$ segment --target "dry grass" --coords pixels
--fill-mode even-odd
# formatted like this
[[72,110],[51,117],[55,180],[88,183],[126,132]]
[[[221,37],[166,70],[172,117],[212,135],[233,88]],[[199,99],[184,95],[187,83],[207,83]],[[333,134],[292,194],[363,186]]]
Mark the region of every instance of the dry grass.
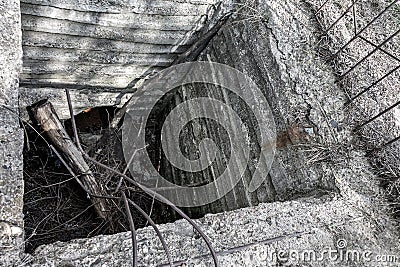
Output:
[[[318,19],[323,29],[330,29],[321,40],[320,44],[325,52],[325,57],[334,68],[339,77],[345,75],[339,82],[350,99],[366,89],[371,88],[358,97],[347,106],[347,123],[355,128],[400,101],[400,68],[374,85],[375,82],[400,65],[400,61],[395,57],[400,58],[400,33],[380,47],[385,51],[375,48],[400,29],[400,3],[396,3],[386,11],[372,24],[366,27],[378,14],[391,4],[394,0],[363,0],[357,1],[353,8],[348,9],[352,4],[354,0],[331,0],[327,1],[309,0],[316,10],[325,2],[326,3],[317,14]],[[390,200],[393,205],[394,212],[400,215],[400,140],[388,145],[384,145],[400,135],[400,105],[360,128],[356,132],[359,138],[359,146],[367,151],[372,165],[379,176]],[[349,45],[332,60],[331,56],[350,41]],[[363,38],[354,38],[364,27],[367,28],[359,35]],[[334,23],[347,9],[348,11],[338,22]]]

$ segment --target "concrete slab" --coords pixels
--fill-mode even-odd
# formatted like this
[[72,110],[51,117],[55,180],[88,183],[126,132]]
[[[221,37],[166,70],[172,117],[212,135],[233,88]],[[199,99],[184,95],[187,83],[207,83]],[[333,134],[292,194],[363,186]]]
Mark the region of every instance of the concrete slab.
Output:
[[19,125],[18,115],[18,78],[22,63],[21,29],[20,16],[19,1],[15,0],[5,0],[0,3],[0,11],[1,15],[0,22],[0,117],[0,227],[0,266],[11,266],[19,259],[19,255],[23,248],[23,172],[22,174],[23,162],[22,152],[23,146],[23,132]]
[[[277,154],[284,164],[284,170],[292,170],[292,178],[306,178],[308,173],[312,174],[311,178],[321,181],[329,178],[338,190],[321,197],[315,196],[294,201],[276,202],[208,216],[196,221],[209,237],[218,252],[221,266],[396,266],[397,262],[390,262],[389,258],[397,261],[399,256],[398,236],[395,223],[388,213],[378,185],[377,177],[372,174],[370,166],[362,152],[352,148],[351,126],[344,124],[344,109],[345,95],[335,82],[333,71],[316,53],[318,28],[310,8],[299,0],[278,1],[268,0],[258,4],[251,2],[244,4],[250,6],[238,20],[221,32],[205,55],[231,65],[245,72],[268,91],[278,115],[278,129],[286,129],[287,121],[308,123],[316,127],[317,141],[300,151],[298,146]],[[61,242],[39,247],[34,254],[31,262],[32,266],[128,266],[132,264],[130,233]],[[178,221],[172,224],[160,225],[161,230],[167,241],[177,266],[212,266],[205,244],[186,222]],[[159,241],[149,227],[138,231],[140,266],[156,266],[167,262]],[[300,179],[290,184],[292,190],[304,186],[307,180]],[[271,71],[278,69],[280,79],[272,79]],[[333,251],[342,258],[327,255],[328,251]],[[315,259],[303,258],[313,253],[317,254]],[[285,196],[291,192],[281,192]],[[278,183],[279,179],[272,182]]]

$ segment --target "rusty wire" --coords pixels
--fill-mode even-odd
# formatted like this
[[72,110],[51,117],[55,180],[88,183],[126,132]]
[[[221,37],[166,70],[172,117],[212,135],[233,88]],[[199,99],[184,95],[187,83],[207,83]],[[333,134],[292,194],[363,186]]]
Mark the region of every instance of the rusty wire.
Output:
[[399,69],[400,69],[400,65],[399,65],[378,79],[370,85],[363,90],[358,93],[348,101],[347,105],[353,102],[353,101],[361,96],[370,90],[375,86],[386,78],[390,76],[391,74],[395,72]]
[[370,123],[381,116],[390,111],[396,107],[400,104],[400,101],[399,101],[395,103],[389,107],[381,111],[376,115],[372,117],[357,127],[360,128],[361,128]]
[[318,14],[323,8],[330,0],[326,0],[316,11],[316,14]]
[[[358,66],[363,66],[369,63],[369,59],[376,56],[378,51],[383,55],[382,59],[382,63],[386,63],[385,59],[389,60],[393,62],[393,66],[386,65],[384,71],[369,81],[369,84],[363,86],[353,94],[349,95],[345,107],[351,106],[360,108],[364,100],[360,99],[363,96],[368,99],[367,93],[374,89],[378,89],[378,85],[384,85],[389,83],[389,76],[393,80],[400,69],[400,60],[398,54],[386,45],[398,35],[400,31],[400,25],[391,30],[390,35],[383,40],[373,41],[367,34],[363,34],[375,25],[386,14],[393,11],[395,5],[400,0],[394,0],[389,3],[360,29],[357,28],[356,0],[352,0],[352,16],[354,31],[354,35],[347,40],[344,44],[339,44],[339,49],[335,48],[333,53],[328,57],[327,61],[331,63],[346,57],[345,54],[352,51],[351,46],[355,41],[360,40],[371,46],[373,49],[360,59],[348,66],[346,70],[341,72],[338,79],[344,87],[346,82],[349,82],[353,87],[356,83],[351,82],[355,77],[355,81],[360,80],[357,77]],[[388,187],[387,194],[387,199],[392,207],[394,214],[400,215],[398,207],[400,196],[399,190],[393,192],[392,188],[398,188],[400,177],[392,168],[393,164],[398,164],[397,152],[400,139],[400,135],[396,132],[389,137],[385,132],[378,133],[378,140],[373,140],[375,135],[369,132],[373,129],[372,123],[380,117],[382,124],[387,124],[386,117],[381,116],[387,115],[400,105],[399,97],[395,97],[395,99],[389,103],[385,104],[378,104],[380,107],[377,114],[365,114],[366,118],[355,124],[353,129],[364,141],[366,155],[369,159],[377,174],[387,182],[382,183],[383,187]],[[348,19],[344,16],[349,12],[349,8],[331,25],[327,25],[325,31],[323,31],[326,36],[334,33],[329,31],[342,19]],[[327,4],[328,0],[318,7],[315,16],[322,16],[320,13],[323,7]],[[372,138],[373,142],[371,148],[369,145]],[[373,144],[374,141],[378,141],[380,144]],[[350,76],[350,79],[343,79]],[[374,42],[380,42],[378,45]],[[371,111],[363,111],[366,113]]]
[[399,28],[396,32],[391,35],[377,46],[365,56],[363,58],[353,65],[347,71],[341,75],[340,80],[341,80],[358,66],[368,59],[369,58],[378,50],[383,50],[382,47],[395,37],[400,31],[400,29]]
[[358,0],[354,0],[351,5],[347,8],[345,12],[340,15],[338,19],[329,26],[328,29],[325,30],[325,33],[329,32],[346,14],[354,7]]

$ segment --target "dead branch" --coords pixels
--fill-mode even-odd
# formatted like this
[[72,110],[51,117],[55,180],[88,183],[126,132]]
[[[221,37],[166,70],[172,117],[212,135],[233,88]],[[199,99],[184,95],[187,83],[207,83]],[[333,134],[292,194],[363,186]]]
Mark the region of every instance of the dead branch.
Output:
[[[60,153],[68,165],[72,169],[74,173],[78,174],[79,179],[84,190],[93,195],[108,195],[108,194],[102,185],[97,182],[82,154],[75,145],[67,133],[57,115],[52,105],[47,99],[39,102],[31,107],[31,111],[50,141],[58,152]],[[111,204],[105,199],[95,199],[91,198],[97,213],[101,218],[105,219],[109,218],[107,212],[111,210]]]

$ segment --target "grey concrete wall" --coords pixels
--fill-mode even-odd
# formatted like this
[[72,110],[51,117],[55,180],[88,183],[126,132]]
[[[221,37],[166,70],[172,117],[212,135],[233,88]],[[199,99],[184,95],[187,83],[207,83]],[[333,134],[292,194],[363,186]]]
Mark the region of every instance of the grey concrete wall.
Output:
[[23,248],[23,176],[22,172],[23,164],[22,158],[23,140],[23,130],[19,127],[18,110],[18,80],[22,62],[20,10],[18,0],[6,0],[0,2],[0,99],[0,266],[10,266],[19,258],[19,254]]
[[[234,183],[237,173],[232,172],[230,178],[232,191],[219,200],[209,205],[186,211],[198,215],[210,212],[219,212],[256,205],[262,202],[287,201],[304,196],[325,194],[337,190],[332,177],[326,175],[326,171],[321,165],[321,161],[329,161],[338,156],[333,154],[331,150],[340,143],[348,142],[350,127],[340,130],[331,125],[331,121],[340,122],[344,116],[341,106],[346,99],[345,94],[332,84],[335,78],[316,53],[319,37],[313,33],[317,31],[317,23],[310,9],[305,4],[287,1],[291,4],[285,8],[278,4],[260,3],[256,12],[249,6],[244,6],[234,19],[228,21],[226,25],[212,41],[199,60],[223,63],[246,74],[256,83],[272,110],[277,130],[277,152],[270,172],[264,174],[266,178],[256,192],[248,192],[248,187],[257,164],[264,164],[258,157],[263,146],[258,133],[267,129],[258,129],[258,123],[240,99],[227,90],[222,90],[214,86],[201,84],[187,85],[178,90],[170,109],[188,100],[200,97],[208,97],[217,99],[231,106],[244,122],[249,133],[248,143],[244,144],[251,152],[250,160],[246,171],[238,183]],[[165,177],[176,184],[204,184],[210,181],[215,181],[225,170],[231,154],[228,135],[214,123],[199,121],[193,123],[182,131],[182,149],[186,149],[191,157],[199,151],[197,146],[205,136],[212,139],[221,146],[222,156],[203,172],[189,173],[174,167],[165,157],[161,157],[161,169]],[[245,95],[255,98],[257,91],[252,88],[244,88]],[[204,110],[212,108],[205,105]],[[226,120],[233,119],[226,115]]]
[[[399,255],[398,234],[392,219],[388,214],[376,177],[372,173],[363,152],[355,150],[352,146],[351,127],[343,122],[345,111],[343,107],[346,98],[335,82],[333,72],[316,53],[318,42],[318,28],[311,15],[310,8],[301,0],[269,1],[258,4],[236,23],[232,23],[220,32],[206,52],[211,58],[235,67],[251,76],[264,91],[272,103],[279,131],[283,131],[294,122],[301,125],[312,124],[315,128],[313,142],[290,145],[279,150],[275,167],[270,174],[272,182],[277,190],[276,199],[296,196],[295,191],[300,189],[300,200],[269,203],[214,215],[208,215],[197,221],[210,238],[220,255],[220,266],[396,266],[392,263],[377,262],[375,257],[381,255]],[[33,266],[51,266],[63,264],[69,266],[127,266],[132,263],[129,232],[116,235],[77,240],[65,243],[59,242],[38,248],[33,256],[32,262]],[[161,229],[171,249],[175,261],[183,260],[188,266],[212,266],[209,257],[201,257],[208,252],[205,245],[189,225],[181,220],[172,224],[160,225]],[[335,250],[341,247],[345,250],[355,250],[361,253],[370,251],[371,261],[335,261],[325,258],[319,261],[293,262],[273,259],[273,252],[280,248],[287,253],[292,249],[296,252],[315,251],[320,256],[323,251],[329,249]],[[151,229],[145,228],[138,231],[140,266],[156,266],[167,262],[162,249]],[[320,189],[324,181],[331,181],[338,191],[322,196],[313,192],[306,197],[304,193],[315,186]],[[347,244],[337,242],[344,239]]]
[[[347,242],[345,249],[361,252],[371,251],[371,258],[380,255],[398,255],[399,249],[394,227],[382,211],[377,210],[375,204],[369,201],[371,193],[365,194],[359,191],[355,180],[361,175],[366,186],[370,189],[375,186],[370,180],[374,178],[368,171],[350,169],[341,164],[341,170],[335,170],[335,175],[342,178],[340,188],[343,195],[319,199],[311,198],[294,201],[270,203],[221,214],[211,215],[196,221],[211,240],[218,254],[220,266],[330,266],[396,266],[389,263],[381,263],[374,261],[334,261],[320,255],[325,249],[337,250],[339,239]],[[93,266],[132,266],[132,256],[130,232],[107,236],[98,236],[94,238],[74,240],[70,242],[59,242],[39,247],[31,259],[30,266]],[[176,266],[213,266],[205,244],[194,230],[187,222],[181,220],[171,224],[159,225],[160,229],[171,251],[173,260],[177,262]],[[138,230],[139,266],[166,266],[167,260],[161,245],[150,227]],[[301,256],[303,252],[314,251],[322,260],[288,261],[277,259],[277,254],[280,250],[287,254],[291,251],[298,252]],[[346,164],[359,165],[362,169],[366,163],[355,153]]]

